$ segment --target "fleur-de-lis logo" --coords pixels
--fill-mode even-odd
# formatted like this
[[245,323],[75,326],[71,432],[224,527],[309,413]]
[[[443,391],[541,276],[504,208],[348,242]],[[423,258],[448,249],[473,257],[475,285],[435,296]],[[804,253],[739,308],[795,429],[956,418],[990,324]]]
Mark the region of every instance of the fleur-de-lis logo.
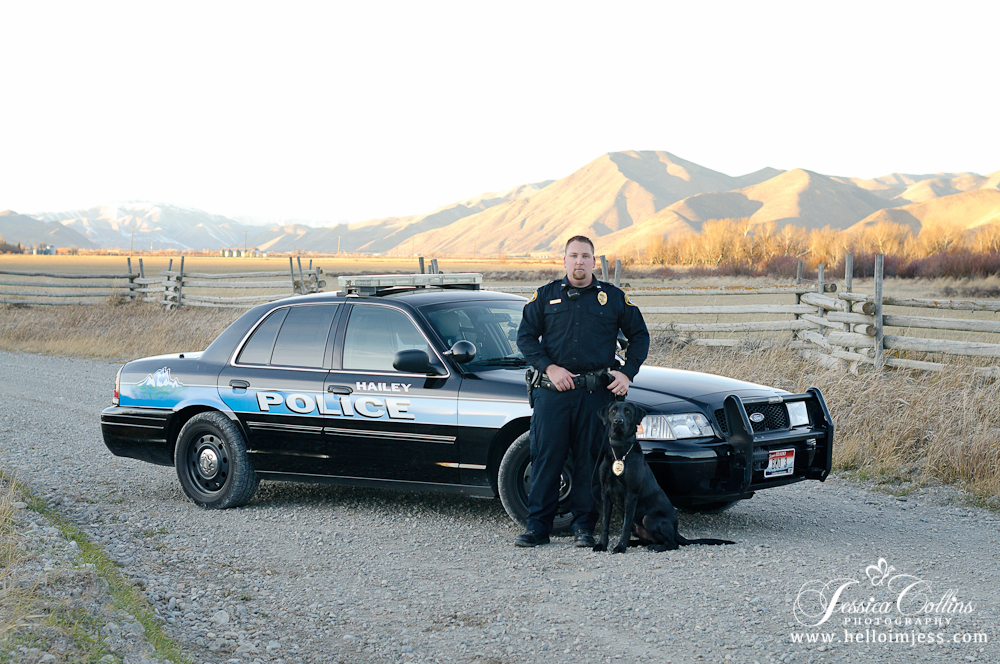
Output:
[[866,569],[866,574],[873,586],[880,586],[891,573],[895,571],[894,567],[889,565],[885,558],[879,558],[877,565],[869,565]]

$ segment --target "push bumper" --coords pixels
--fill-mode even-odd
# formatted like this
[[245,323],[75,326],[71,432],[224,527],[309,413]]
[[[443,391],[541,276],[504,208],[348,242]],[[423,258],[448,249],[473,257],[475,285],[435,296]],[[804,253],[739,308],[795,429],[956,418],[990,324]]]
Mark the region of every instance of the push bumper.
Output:
[[[806,393],[777,397],[749,398],[730,395],[725,398],[720,414],[724,413],[725,420],[722,438],[672,441],[644,446],[647,461],[661,486],[676,504],[684,506],[730,501],[749,498],[758,490],[790,484],[805,480],[825,480],[832,468],[834,424],[819,389],[811,388]],[[748,416],[747,409],[759,404],[787,403],[805,401],[810,418],[810,425],[775,430],[755,432]],[[792,473],[778,477],[765,477],[771,451],[794,449],[794,467]]]

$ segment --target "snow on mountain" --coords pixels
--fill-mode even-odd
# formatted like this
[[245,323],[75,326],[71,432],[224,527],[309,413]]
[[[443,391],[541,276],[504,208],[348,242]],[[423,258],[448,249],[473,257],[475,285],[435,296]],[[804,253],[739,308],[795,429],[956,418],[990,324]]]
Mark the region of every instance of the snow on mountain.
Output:
[[31,216],[42,221],[54,221],[79,233],[101,248],[174,249],[213,250],[225,247],[242,247],[245,241],[263,231],[266,227],[244,224],[224,216],[212,214],[201,210],[172,205],[137,201],[127,201],[80,210],[41,213]]

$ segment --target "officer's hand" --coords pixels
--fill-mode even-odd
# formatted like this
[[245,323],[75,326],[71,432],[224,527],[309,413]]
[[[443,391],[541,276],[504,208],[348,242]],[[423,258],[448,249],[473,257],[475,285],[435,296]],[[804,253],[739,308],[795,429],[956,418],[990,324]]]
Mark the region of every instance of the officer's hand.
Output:
[[617,395],[625,395],[630,385],[630,382],[627,376],[619,371],[611,370],[610,373],[614,380],[608,385],[608,389]]
[[549,379],[559,392],[574,389],[573,378],[577,375],[557,365],[553,364],[547,367],[545,372]]

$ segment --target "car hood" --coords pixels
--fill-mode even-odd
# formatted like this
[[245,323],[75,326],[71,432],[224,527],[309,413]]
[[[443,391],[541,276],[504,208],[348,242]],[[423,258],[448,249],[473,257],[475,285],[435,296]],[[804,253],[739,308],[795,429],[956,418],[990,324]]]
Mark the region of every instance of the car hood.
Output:
[[709,405],[722,401],[726,395],[736,394],[742,397],[761,396],[773,396],[788,393],[783,390],[726,377],[712,374],[652,366],[643,366],[630,387],[628,399],[653,409],[662,409],[685,402]]
[[[711,406],[723,400],[726,395],[736,394],[742,397],[782,395],[788,392],[766,386],[716,375],[654,366],[643,366],[629,390],[628,399],[653,410],[665,410],[675,412],[686,403]],[[517,395],[526,400],[524,368],[510,369],[505,368],[476,372],[474,383],[478,383],[476,390],[495,394],[499,392],[512,397]]]

